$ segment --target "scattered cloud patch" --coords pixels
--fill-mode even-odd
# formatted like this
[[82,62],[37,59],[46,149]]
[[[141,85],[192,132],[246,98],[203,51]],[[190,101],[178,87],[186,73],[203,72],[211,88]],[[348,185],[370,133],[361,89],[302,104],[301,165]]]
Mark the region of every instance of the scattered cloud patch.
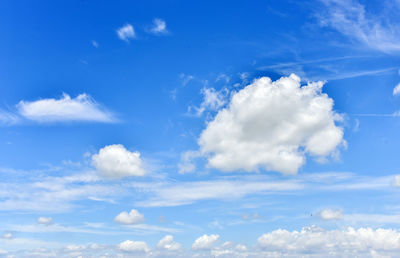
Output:
[[309,154],[318,157],[325,157],[335,152],[340,144],[344,143],[343,136],[343,129],[334,123],[342,120],[342,116],[333,111],[333,100],[326,94],[321,92],[323,81],[311,82],[306,85],[301,86],[299,77],[293,74],[288,77],[283,77],[273,82],[267,77],[260,78],[233,95],[227,108],[221,109],[212,121],[208,123],[206,129],[202,132],[198,141],[202,154],[207,157],[209,166],[225,171],[243,170],[248,171],[255,171],[261,168],[268,170],[276,171],[286,174],[296,174],[298,170],[305,162],[305,155]]
[[343,219],[343,212],[340,210],[329,209],[325,209],[321,211],[320,210],[319,214],[318,214],[321,219],[326,220],[339,220]]
[[397,84],[395,88],[393,90],[393,95],[396,96],[400,96],[400,83],[398,84]]
[[118,29],[117,30],[117,34],[120,39],[124,41],[129,42],[129,40],[135,38],[136,36],[134,28],[131,24],[127,24],[122,27]]
[[181,160],[179,164],[178,165],[179,170],[177,171],[181,174],[184,174],[193,172],[196,168],[196,167],[193,160],[201,156],[200,152],[196,151],[187,151],[181,154]]
[[199,107],[190,106],[189,109],[189,113],[191,113],[191,110],[194,110],[196,116],[201,116],[206,110],[215,111],[219,110],[222,107],[226,104],[227,92],[226,90],[217,91],[213,88],[204,88],[206,87],[202,88],[201,93],[203,96],[203,100]]
[[27,119],[39,122],[54,122],[77,121],[100,122],[110,123],[116,121],[112,114],[103,108],[97,103],[87,94],[79,94],[76,98],[72,98],[67,94],[64,93],[62,98],[58,99],[51,98],[49,99],[43,99],[35,101],[20,101],[17,105],[18,113]]
[[263,235],[258,238],[258,244],[261,249],[278,254],[278,256],[297,255],[313,253],[316,256],[339,256],[370,255],[371,251],[378,252],[382,251],[387,252],[395,252],[400,250],[400,233],[396,230],[379,228],[375,230],[370,228],[361,228],[357,230],[350,227],[345,230],[327,230],[313,226],[304,228],[300,231],[290,231],[279,229]]
[[5,111],[1,110],[0,111],[0,124],[7,125],[13,125],[19,122],[20,120],[18,116],[10,112]]
[[157,248],[160,249],[170,251],[177,251],[181,249],[182,247],[180,243],[175,242],[173,236],[171,235],[166,235],[165,237],[160,240],[157,244]]
[[144,215],[138,212],[137,210],[133,209],[129,212],[129,213],[125,211],[122,212],[115,217],[114,221],[118,223],[127,225],[136,224],[140,223],[144,221]]
[[192,75],[187,74],[183,73],[182,72],[179,76],[182,82],[182,86],[186,86],[190,81],[194,79],[194,76]]
[[49,225],[53,224],[53,219],[50,217],[40,217],[37,219],[37,223],[40,224],[45,225]]
[[151,33],[156,34],[164,34],[168,33],[167,26],[165,21],[159,18],[155,18],[153,21],[153,25],[151,29],[150,30]]
[[131,152],[124,147],[123,145],[119,144],[115,144],[113,145],[109,145],[99,150],[99,153],[92,156],[92,163],[95,167],[101,176],[112,179],[119,179],[124,177],[133,176],[144,176],[147,172],[144,167],[143,163],[140,157],[140,152]]
[[10,232],[6,232],[8,233],[4,233],[2,236],[3,239],[12,239],[14,237],[12,233]]
[[150,251],[149,247],[147,246],[146,242],[140,241],[135,241],[127,240],[125,241],[120,243],[119,245],[119,249],[126,252],[146,252]]
[[219,235],[206,235],[206,234],[196,239],[192,245],[192,249],[195,250],[208,250],[212,248],[217,242],[219,238]]
[[395,175],[394,178],[394,186],[396,187],[400,187],[400,175]]

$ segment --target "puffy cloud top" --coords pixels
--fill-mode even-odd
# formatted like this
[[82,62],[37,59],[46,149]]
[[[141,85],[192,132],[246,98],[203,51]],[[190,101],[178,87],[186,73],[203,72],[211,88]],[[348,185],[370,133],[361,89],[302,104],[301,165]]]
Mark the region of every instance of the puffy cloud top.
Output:
[[167,235],[159,241],[157,245],[158,250],[159,249],[163,249],[169,251],[176,251],[181,249],[182,245],[174,241],[174,239],[172,235]]
[[204,250],[211,249],[218,240],[219,239],[219,235],[206,235],[206,234],[196,239],[192,245],[192,249],[195,250]]
[[199,139],[199,144],[203,155],[207,155],[210,166],[224,171],[244,170],[249,171],[254,171],[261,167],[267,170],[278,171],[287,174],[295,174],[305,162],[305,153],[322,157],[331,154],[343,141],[343,129],[335,125],[335,121],[343,118],[333,111],[333,100],[321,91],[324,82],[311,82],[304,86],[301,86],[299,77],[293,74],[273,82],[267,77],[260,78],[233,95],[228,107],[220,110],[214,119],[208,123],[206,128],[202,133]]
[[150,250],[146,243],[147,242],[139,241],[135,241],[127,240],[125,241],[120,243],[119,245],[119,249],[126,252],[147,252]]
[[139,152],[131,152],[126,149],[123,145],[119,144],[109,145],[101,149],[100,149],[99,153],[92,156],[92,162],[93,164],[99,172],[101,176],[108,178],[121,178],[129,176],[144,176],[146,173],[141,160]]
[[114,221],[121,224],[135,224],[140,223],[144,221],[144,215],[138,212],[137,210],[133,209],[129,212],[129,213],[125,211],[122,212],[115,217]]
[[53,219],[50,217],[39,217],[37,220],[37,222],[38,224],[49,225],[53,223]]
[[325,220],[339,220],[343,218],[343,214],[341,210],[325,209],[321,211],[320,210],[319,217]]
[[382,250],[387,251],[399,250],[400,246],[400,234],[396,230],[388,229],[378,229],[374,230],[370,228],[361,228],[357,230],[350,227],[345,230],[332,230],[328,231],[321,228],[313,227],[308,228],[304,228],[300,231],[275,230],[258,238],[258,245],[265,250],[277,252],[282,255],[308,253],[321,254],[336,256],[344,256],[346,257],[357,254],[368,253],[373,250],[378,251]]

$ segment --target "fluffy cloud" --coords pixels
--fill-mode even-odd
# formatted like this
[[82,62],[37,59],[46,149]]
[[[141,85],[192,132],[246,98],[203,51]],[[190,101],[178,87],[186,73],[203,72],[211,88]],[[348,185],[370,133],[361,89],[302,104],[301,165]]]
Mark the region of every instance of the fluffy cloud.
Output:
[[38,224],[49,225],[53,224],[53,219],[50,217],[39,217],[37,220],[37,222]]
[[129,212],[129,213],[125,211],[122,212],[115,217],[114,221],[121,224],[127,224],[125,225],[131,224],[135,224],[140,223],[144,221],[144,215],[138,212],[137,210],[133,209]]
[[400,175],[395,175],[394,178],[394,182],[393,183],[395,187],[400,187]]
[[195,114],[196,116],[200,116],[207,110],[215,111],[221,108],[226,102],[226,98],[227,92],[223,90],[221,91],[217,91],[213,88],[202,88],[201,92],[203,96],[203,101],[200,105],[200,107],[194,107],[190,106],[189,108],[189,112],[193,109],[195,110]]
[[135,38],[136,34],[135,33],[134,27],[130,24],[127,24],[122,27],[118,29],[117,30],[117,34],[120,39],[125,41],[129,42],[129,39]]
[[150,31],[151,33],[158,34],[164,34],[168,32],[166,26],[166,22],[164,20],[157,18],[156,17],[153,21],[153,26]]
[[169,251],[176,251],[181,249],[182,247],[180,243],[174,242],[174,239],[172,235],[167,235],[159,241],[156,248]]
[[63,94],[63,97],[59,99],[43,99],[35,101],[21,101],[17,104],[17,108],[20,115],[28,119],[40,122],[74,121],[110,122],[116,121],[112,114],[101,108],[88,94],[80,94],[75,98],[71,98],[68,94]]
[[100,149],[99,153],[92,156],[92,163],[103,177],[117,179],[129,176],[144,176],[146,173],[143,163],[140,157],[140,152],[131,152],[126,149],[123,145],[119,144],[109,145],[101,149]]
[[330,230],[330,231],[315,227],[308,228],[304,228],[300,231],[290,231],[279,229],[263,235],[258,238],[258,244],[263,250],[276,253],[280,256],[308,254],[321,255],[354,257],[354,255],[369,254],[376,252],[383,251],[387,252],[400,250],[400,232],[390,229],[378,229],[374,230],[370,228],[361,228],[357,230],[350,227],[345,230]]
[[206,250],[210,249],[215,245],[219,238],[219,235],[206,235],[206,234],[196,239],[192,245],[192,249],[195,250]]
[[396,96],[400,96],[400,83],[398,84],[397,85],[393,90],[393,95]]
[[325,209],[321,211],[320,210],[319,214],[318,214],[321,219],[326,220],[338,220],[343,219],[343,214],[341,210]]
[[225,171],[243,170],[252,171],[262,168],[281,172],[287,174],[295,174],[305,162],[305,153],[319,157],[323,157],[333,153],[343,141],[343,129],[335,125],[335,121],[343,118],[333,111],[333,100],[321,91],[324,82],[313,82],[301,87],[299,77],[293,74],[288,77],[283,77],[273,83],[269,77],[262,77],[233,95],[228,107],[220,110],[214,119],[208,123],[206,129],[202,132],[198,142],[202,153],[208,157],[209,166]]
[[146,243],[147,242],[139,241],[135,241],[127,240],[125,241],[120,243],[119,245],[119,249],[126,252],[147,252],[150,250]]

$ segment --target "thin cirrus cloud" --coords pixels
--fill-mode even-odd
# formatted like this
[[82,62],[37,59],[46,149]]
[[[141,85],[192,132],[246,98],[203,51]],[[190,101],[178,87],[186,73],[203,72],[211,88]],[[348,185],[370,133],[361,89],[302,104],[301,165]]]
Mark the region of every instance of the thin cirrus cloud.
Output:
[[384,15],[385,19],[375,14],[374,15],[369,12],[364,5],[356,0],[320,0],[325,7],[317,13],[321,25],[330,27],[338,31],[348,37],[362,43],[370,48],[385,52],[396,52],[400,51],[400,46],[398,43],[400,39],[400,27],[398,21],[397,9],[384,6],[390,2],[382,1],[383,9],[391,12],[382,13],[379,15]]
[[311,82],[306,85],[302,86],[299,77],[293,74],[288,77],[283,77],[273,83],[269,77],[263,77],[258,79],[238,92],[234,93],[227,108],[221,109],[215,117],[202,132],[198,141],[202,155],[208,158],[208,166],[224,171],[233,171],[242,170],[250,172],[261,168],[271,171],[276,171],[286,174],[296,174],[299,169],[305,162],[305,154],[323,158],[337,153],[337,149],[341,144],[345,145],[343,129],[335,123],[342,120],[342,116],[333,110],[333,100],[326,94],[322,92],[323,81]]
[[84,93],[72,98],[67,94],[64,93],[60,99],[51,98],[32,101],[20,101],[17,105],[17,110],[19,115],[25,118],[36,122],[40,122],[44,123],[49,122],[68,122],[72,121],[79,122],[98,122],[109,123],[116,122],[117,120],[112,113],[108,111],[100,105],[92,98],[88,95]]

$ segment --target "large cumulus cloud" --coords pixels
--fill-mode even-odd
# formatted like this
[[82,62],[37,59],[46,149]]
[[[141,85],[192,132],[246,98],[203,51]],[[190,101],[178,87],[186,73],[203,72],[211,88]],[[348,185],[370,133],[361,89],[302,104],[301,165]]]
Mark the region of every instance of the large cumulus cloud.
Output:
[[281,172],[287,174],[295,174],[304,163],[306,154],[318,157],[324,157],[334,153],[338,146],[343,142],[343,129],[335,123],[343,118],[333,110],[334,102],[329,96],[321,91],[324,82],[312,82],[302,86],[299,77],[293,74],[288,77],[283,77],[273,82],[269,77],[263,77],[258,79],[233,95],[228,106],[218,112],[214,119],[208,123],[206,129],[202,132],[198,141],[202,154],[208,157],[209,166],[225,171],[233,171],[237,170],[254,171],[260,168]]

